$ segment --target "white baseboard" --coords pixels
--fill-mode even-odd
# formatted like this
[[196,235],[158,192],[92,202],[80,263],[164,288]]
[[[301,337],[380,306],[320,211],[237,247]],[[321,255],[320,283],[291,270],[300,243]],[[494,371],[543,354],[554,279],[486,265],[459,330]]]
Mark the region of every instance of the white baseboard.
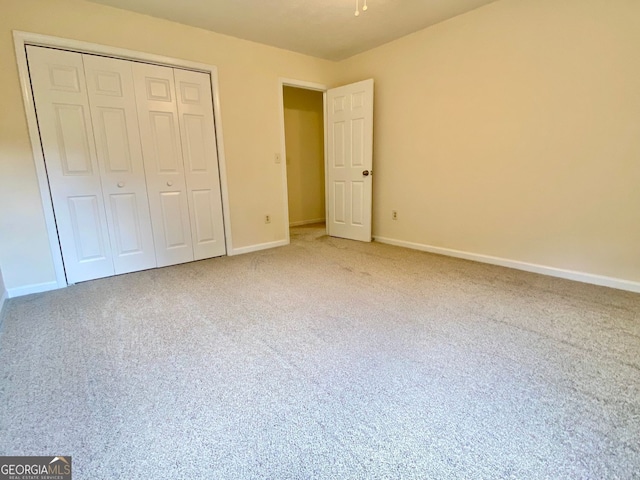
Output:
[[388,244],[437,254],[501,266],[545,275],[591,284],[640,293],[640,282],[633,281],[575,271],[535,264],[497,257],[416,243],[376,236],[375,241]]
[[292,227],[308,225],[312,224],[325,222],[325,218],[319,218],[317,219],[307,220],[292,222],[289,223],[289,226]]
[[22,296],[35,293],[39,293],[47,291],[54,290],[59,288],[57,281],[50,281],[52,282],[47,282],[8,289],[8,297],[11,298]]
[[290,243],[286,239],[282,240],[247,246],[245,247],[235,248],[227,255],[233,256],[252,252],[284,246],[288,245]]
[[7,291],[3,291],[0,297],[0,320],[1,322],[3,310],[5,302],[8,298],[8,293]]

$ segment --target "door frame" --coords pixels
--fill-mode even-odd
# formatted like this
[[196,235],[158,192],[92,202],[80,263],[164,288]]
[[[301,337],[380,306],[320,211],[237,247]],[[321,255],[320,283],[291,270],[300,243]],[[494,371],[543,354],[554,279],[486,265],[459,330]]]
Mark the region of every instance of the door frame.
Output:
[[[319,91],[323,93],[323,125],[324,147],[325,196],[325,222],[328,217],[328,207],[327,164],[327,103],[326,105],[328,87],[322,84],[286,78],[278,78],[278,90],[280,123],[282,176],[284,199],[284,219],[286,244],[290,244],[290,234],[289,217],[287,172],[284,109],[284,86],[291,87],[314,91]],[[325,230],[327,228],[325,223]]]
[[225,235],[226,255],[231,256],[233,252],[226,165],[222,127],[217,66],[104,45],[14,30],[13,34],[16,57],[31,146],[36,170],[50,248],[55,271],[57,288],[65,288],[68,284],[65,273],[63,259],[59,241],[43,153],[40,141],[37,119],[30,81],[25,46],[30,45],[54,48],[89,54],[96,54],[110,57],[190,70],[209,74],[211,82],[216,140],[217,149]]

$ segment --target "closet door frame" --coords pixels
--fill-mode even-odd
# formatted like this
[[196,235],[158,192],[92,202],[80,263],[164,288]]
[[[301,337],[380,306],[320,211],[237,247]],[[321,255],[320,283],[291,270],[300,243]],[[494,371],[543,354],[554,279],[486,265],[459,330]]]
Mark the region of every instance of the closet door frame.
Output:
[[56,284],[44,284],[40,291],[63,288],[69,285],[66,278],[61,248],[58,238],[54,213],[46,170],[44,156],[40,141],[35,105],[33,99],[26,54],[26,45],[54,48],[87,54],[96,54],[126,60],[137,61],[210,74],[211,83],[216,141],[218,156],[219,172],[225,235],[226,255],[233,255],[229,201],[220,105],[218,75],[216,66],[109,46],[20,31],[13,31],[14,44],[26,116],[45,220],[56,278]]

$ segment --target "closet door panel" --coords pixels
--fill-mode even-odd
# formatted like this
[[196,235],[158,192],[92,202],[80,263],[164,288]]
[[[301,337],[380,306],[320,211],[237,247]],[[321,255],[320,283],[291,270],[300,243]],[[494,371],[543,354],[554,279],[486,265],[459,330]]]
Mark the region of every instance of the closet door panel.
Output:
[[160,195],[162,211],[163,225],[163,230],[166,244],[169,249],[177,248],[181,248],[190,243],[190,238],[185,238],[185,232],[189,230],[185,228],[183,211],[184,201],[184,195],[179,192],[162,192]]
[[165,266],[193,260],[192,236],[186,187],[173,73],[172,68],[136,63],[133,67],[140,132],[155,245],[158,266]]
[[[210,245],[219,240],[219,232],[217,231],[218,223],[214,209],[215,201],[212,197],[211,189],[205,189],[203,190],[195,190],[191,192],[191,203],[193,211],[194,224],[194,250],[199,246],[202,250],[208,245]],[[204,256],[201,258],[209,258]]]
[[133,77],[132,62],[90,55],[83,55],[84,64],[98,157],[112,248],[114,267],[117,274],[152,268],[156,266],[155,251],[139,130]]
[[100,206],[100,201],[98,195],[76,195],[67,197],[71,227],[75,241],[76,255],[81,264],[82,263],[105,259],[105,253],[108,249],[104,242],[103,227],[101,223]]
[[109,233],[95,145],[81,54],[41,47],[27,46],[27,56],[40,134],[67,280],[72,283],[114,275]]
[[212,100],[210,76],[204,73],[174,69],[183,154],[193,240],[194,258],[198,259],[209,258],[226,254],[218,161]]

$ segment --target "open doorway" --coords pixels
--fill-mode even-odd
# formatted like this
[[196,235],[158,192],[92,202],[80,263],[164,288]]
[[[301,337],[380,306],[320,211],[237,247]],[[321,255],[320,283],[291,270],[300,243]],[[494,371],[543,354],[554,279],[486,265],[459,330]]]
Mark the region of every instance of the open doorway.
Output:
[[288,205],[288,219],[290,227],[312,225],[326,229],[325,224],[325,176],[324,91],[283,84],[283,107]]
[[[281,130],[281,150],[284,154],[283,187],[285,195],[286,241],[290,242],[290,228],[292,224],[299,225],[323,222],[322,230],[330,236],[368,242],[372,241],[373,88],[374,80],[370,79],[329,89],[321,85],[301,81],[280,79],[279,83]],[[316,213],[299,210],[313,204]],[[285,91],[292,102],[285,105]],[[281,162],[280,154],[276,154],[276,164]],[[307,95],[315,95],[314,100],[306,99]],[[303,140],[308,133],[312,141]],[[322,109],[320,110],[320,96],[322,94]],[[324,219],[319,216],[324,209]],[[313,164],[306,163],[312,158]],[[300,119],[305,119],[301,126]],[[301,133],[308,128],[309,132]]]

